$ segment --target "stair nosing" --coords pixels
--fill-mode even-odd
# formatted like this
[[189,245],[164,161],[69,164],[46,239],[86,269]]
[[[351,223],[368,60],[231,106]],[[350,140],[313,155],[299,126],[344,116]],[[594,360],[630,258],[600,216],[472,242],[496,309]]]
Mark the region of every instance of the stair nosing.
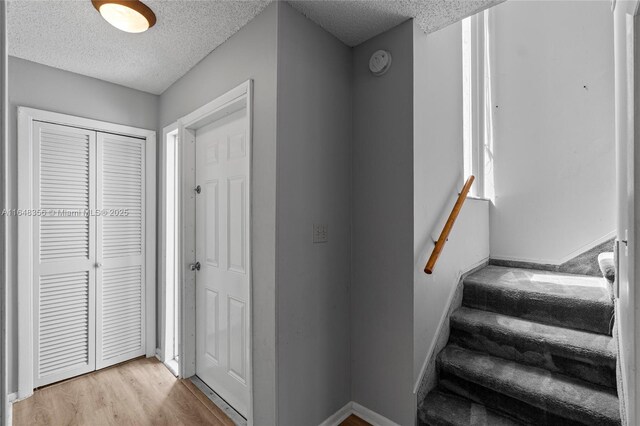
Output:
[[[558,415],[568,417],[566,411],[550,409],[549,404],[540,404],[539,399],[546,402],[557,401],[565,410],[569,408],[574,413],[589,413],[595,420],[604,418],[616,421],[620,419],[614,419],[601,410],[602,406],[595,410],[586,405],[581,405],[584,401],[577,402],[563,397],[569,392],[563,392],[556,395],[540,383],[537,387],[526,386],[522,377],[527,374],[531,374],[535,372],[544,372],[541,376],[546,380],[558,381],[570,387],[582,387],[601,394],[598,400],[608,396],[617,399],[616,395],[609,389],[560,374],[551,372],[548,370],[530,366],[452,345],[448,345],[438,356],[438,363],[441,369],[461,378],[513,398]],[[485,361],[509,366],[513,369],[521,373],[516,376],[521,380],[514,380],[515,376],[507,378],[493,376],[494,382],[489,382],[491,377],[483,374],[479,375],[467,365],[455,362],[456,354],[448,355],[452,350],[463,354],[467,353],[475,358],[481,358]],[[581,421],[582,419],[569,417],[574,420]],[[446,360],[448,356],[452,360]]]
[[[538,337],[552,348],[564,348],[577,351],[581,349],[591,356],[607,360],[611,362],[615,362],[617,358],[615,350],[610,348],[610,344],[613,340],[612,336],[600,333],[548,324],[530,320],[525,318],[517,317],[495,312],[478,309],[466,306],[462,306],[453,313],[450,318],[450,329],[460,329],[460,323],[468,324],[470,328],[476,328],[477,323],[483,329],[496,330],[506,335],[516,336],[521,339],[533,342],[537,341],[534,337]],[[485,318],[476,323],[471,322],[466,314],[468,312],[472,315],[487,317],[508,318],[512,321],[517,322],[534,324],[540,328],[544,328],[550,331],[549,333],[541,333],[537,331],[532,331],[528,334],[519,329],[516,329],[498,324],[498,325],[493,324],[483,321]],[[555,334],[553,331],[564,330],[565,333],[575,336],[587,337],[593,336],[601,340],[607,340],[608,344],[591,344],[587,343],[581,346],[569,344],[563,345],[561,341],[548,337]],[[593,340],[585,339],[585,342],[589,342],[593,343]]]
[[[553,273],[545,271],[540,271],[522,268],[513,268],[490,265],[465,277],[463,281],[464,285],[479,286],[497,290],[504,289],[531,296],[540,295],[546,298],[562,300],[570,299],[576,302],[590,304],[598,304],[610,307],[614,305],[606,288],[604,285],[598,289],[600,293],[598,297],[577,295],[570,295],[559,293],[550,293],[547,291],[537,291],[533,288],[529,289],[514,287],[512,284],[503,282],[499,280],[485,281],[481,275],[486,269],[513,270],[528,272],[541,275],[570,277],[594,281],[600,279],[595,277],[571,274]],[[542,282],[533,281],[528,283],[534,285],[538,284],[542,286]],[[526,282],[521,280],[516,280],[519,282]],[[561,284],[556,285],[561,286]]]
[[468,402],[469,404],[473,404],[484,407],[488,413],[495,417],[501,418],[516,425],[520,425],[524,424],[520,421],[511,417],[510,415],[503,413],[485,405],[468,399],[459,395],[450,392],[437,386],[436,388],[432,389],[418,406],[418,412],[425,412],[429,409],[425,406],[425,402],[430,395],[438,394],[442,396],[447,399],[452,400],[456,403],[460,403],[464,401]]
[[557,294],[549,293],[541,291],[537,291],[532,289],[523,289],[515,287],[511,287],[507,284],[501,283],[491,283],[476,281],[468,278],[462,283],[466,286],[470,286],[481,287],[496,292],[507,290],[519,295],[525,295],[529,298],[535,299],[538,296],[543,296],[547,300],[560,302],[562,301],[571,300],[580,305],[593,306],[599,305],[604,307],[611,308],[615,305],[611,299],[581,298],[577,298],[571,295]]

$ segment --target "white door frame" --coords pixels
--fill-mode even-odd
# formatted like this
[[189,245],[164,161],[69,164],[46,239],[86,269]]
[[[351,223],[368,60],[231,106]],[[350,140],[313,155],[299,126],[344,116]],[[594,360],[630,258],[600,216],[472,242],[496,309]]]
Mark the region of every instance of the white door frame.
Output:
[[[7,292],[9,284],[7,269],[8,237],[7,217],[1,217],[0,222],[0,240],[2,255],[0,259],[0,425],[11,425],[11,410],[9,405],[7,367],[7,321]],[[8,139],[8,111],[7,78],[8,70],[6,2],[1,2],[0,7],[0,182],[0,208],[4,210],[8,205],[9,172],[7,156],[9,143]]]
[[[33,137],[32,130],[34,121],[39,121],[103,132],[146,139],[146,171],[145,175],[146,187],[145,195],[147,202],[145,219],[146,223],[145,238],[146,255],[145,262],[146,273],[145,292],[145,314],[146,326],[144,330],[146,357],[155,356],[156,348],[156,253],[156,135],[155,131],[24,107],[18,107],[18,206],[24,210],[33,210]],[[17,250],[18,310],[18,398],[23,399],[33,394],[34,384],[34,348],[33,287],[33,242],[32,221],[29,216],[18,216],[18,246]]]
[[[640,28],[637,22],[640,14],[640,0],[613,0],[614,12],[615,51],[616,71],[615,79],[616,101],[616,117],[615,130],[616,136],[617,212],[617,245],[620,249],[618,255],[621,268],[616,273],[616,310],[618,317],[616,321],[621,379],[622,385],[620,397],[624,411],[622,415],[628,425],[638,424],[639,415],[640,393],[638,387],[640,383],[640,353],[636,347],[637,343],[640,339],[640,329],[637,324],[638,317],[637,310],[640,303],[640,293],[637,289],[636,281],[640,274],[639,250],[636,237],[640,232],[639,224],[636,219],[636,205],[640,199],[636,194],[639,188],[637,174],[640,169],[640,151],[636,148],[639,135],[640,122],[635,118],[640,104],[640,47],[637,42]],[[626,209],[626,220],[622,220],[625,216],[620,209]],[[626,276],[625,282],[620,283],[620,278]]]
[[[158,315],[159,324],[158,331],[163,340],[159,346],[159,357],[170,369],[174,374],[179,375],[179,371],[174,371],[171,362],[179,354],[174,353],[172,340],[175,339],[173,329],[176,325],[168,317],[167,312],[180,302],[167,293],[167,283],[169,279],[166,265],[170,262],[176,263],[176,259],[169,258],[167,248],[168,244],[167,225],[167,194],[172,186],[168,179],[167,162],[169,145],[167,140],[170,135],[178,135],[178,123],[176,122],[163,128],[162,139],[160,143],[159,161],[160,165],[159,176],[159,205],[158,218],[159,224],[158,245],[158,265],[159,299],[160,311]],[[175,192],[174,203],[180,203],[180,193],[179,188],[172,188]],[[179,169],[175,169],[176,179],[178,178]],[[173,251],[178,254],[178,249]]]
[[[196,210],[195,195],[195,130],[243,108],[247,108],[247,132],[249,140],[248,145],[250,166],[252,164],[252,80],[248,80],[200,108],[178,120],[179,138],[180,172],[179,170],[181,207],[179,211],[180,216],[179,220],[181,232],[180,241],[181,246],[179,250],[180,255],[178,276],[181,277],[181,304],[180,315],[181,319],[180,346],[180,377],[187,378],[196,375],[196,289],[195,272],[190,271],[188,265],[195,262],[196,241],[195,236],[195,214]],[[252,297],[253,289],[251,252],[253,247],[251,242],[248,261],[249,269],[248,273],[249,279],[248,310],[249,314],[248,331],[249,370],[248,375],[249,403],[248,424],[253,425],[253,381],[252,332],[253,326]],[[252,243],[252,203],[249,203],[249,215],[248,232]],[[249,186],[250,200],[252,197],[252,180],[250,167]]]

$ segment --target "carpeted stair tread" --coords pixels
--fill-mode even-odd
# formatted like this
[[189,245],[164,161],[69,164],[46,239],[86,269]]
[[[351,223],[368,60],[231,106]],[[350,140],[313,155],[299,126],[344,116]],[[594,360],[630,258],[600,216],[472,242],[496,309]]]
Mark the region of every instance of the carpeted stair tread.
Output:
[[616,349],[614,340],[611,336],[555,326],[504,315],[497,313],[462,307],[451,315],[451,326],[455,328],[461,328],[472,331],[479,332],[489,329],[501,334],[511,336],[510,339],[522,339],[538,344],[549,345],[563,352],[570,353],[574,352],[581,357],[594,358],[600,361],[616,362]]
[[522,424],[503,416],[484,406],[471,401],[443,391],[436,388],[427,395],[418,410],[419,425],[438,426],[517,426]]
[[523,318],[538,322],[610,335],[614,307],[604,279],[595,277],[566,274],[534,270],[494,266],[490,265],[466,277],[464,281],[463,305],[472,308],[490,311]]
[[567,419],[587,424],[610,425],[620,425],[619,403],[615,391],[542,369],[521,364],[486,354],[468,350],[449,344],[438,356],[438,367],[443,373],[455,376],[493,391],[524,402],[530,405]]
[[519,400],[466,380],[462,379],[450,374],[444,373],[439,382],[439,388],[469,400],[487,407],[499,413],[504,413],[515,420],[530,426],[585,426],[584,422],[579,422],[567,419]]
[[492,355],[561,373],[605,386],[616,388],[616,346],[611,336],[539,323],[491,312],[462,307],[454,312],[450,319],[451,334],[449,342],[474,350],[486,352]]

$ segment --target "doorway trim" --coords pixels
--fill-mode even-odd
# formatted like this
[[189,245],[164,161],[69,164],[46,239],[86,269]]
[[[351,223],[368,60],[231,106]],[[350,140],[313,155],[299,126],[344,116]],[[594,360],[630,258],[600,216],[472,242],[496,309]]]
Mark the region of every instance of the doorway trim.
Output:
[[[38,121],[139,138],[146,139],[145,160],[145,196],[147,205],[145,219],[145,244],[146,248],[145,265],[146,272],[145,293],[145,350],[147,358],[156,355],[156,253],[156,135],[155,131],[25,107],[18,107],[18,148],[17,157],[18,206],[23,210],[33,210],[33,122]],[[33,295],[33,234],[31,217],[22,215],[17,217],[18,232],[19,236],[17,247],[18,314],[18,399],[26,398],[33,394],[35,381],[34,376],[34,340]]]
[[638,79],[640,67],[640,54],[638,42],[640,23],[640,0],[612,0],[612,8],[614,21],[615,98],[616,117],[615,121],[617,192],[616,225],[617,229],[616,250],[616,280],[614,286],[616,316],[614,338],[617,338],[619,363],[618,370],[620,381],[618,388],[623,424],[636,424],[638,420],[638,410],[640,375],[638,371],[638,350],[636,346],[640,337],[640,330],[636,325],[638,317],[636,312],[640,303],[640,293],[636,284],[639,269],[637,236],[639,232],[637,218],[638,204],[638,179],[639,151],[634,148],[638,138],[640,123],[635,117],[640,103]]
[[[251,201],[253,188],[252,175],[252,145],[253,141],[252,126],[253,84],[252,80],[248,80],[187,115],[178,120],[180,203],[178,223],[181,235],[179,237],[180,243],[178,264],[181,290],[180,305],[180,359],[179,366],[181,378],[193,377],[196,373],[196,273],[189,270],[188,265],[195,262],[196,242],[195,221],[196,217],[195,186],[195,130],[239,110],[246,108],[247,114],[246,123],[249,151],[249,192]],[[248,365],[247,385],[249,393],[248,425],[253,425],[253,333],[253,304],[252,251],[253,247],[252,226],[252,204],[250,200],[248,227],[250,245],[248,263],[249,267],[248,276],[249,280],[248,307],[249,316],[247,326],[249,360]]]
[[[8,360],[8,344],[7,339],[9,331],[7,326],[8,322],[7,307],[9,281],[8,268],[8,221],[6,217],[0,217],[0,243],[1,247],[0,264],[0,425],[12,425],[12,412],[9,401],[8,378],[7,370]],[[9,180],[9,163],[7,157],[9,151],[8,122],[8,58],[6,2],[1,2],[0,7],[0,182],[0,209],[8,208]]]
[[[181,204],[179,186],[175,184],[179,179],[180,168],[178,166],[179,156],[178,123],[175,122],[163,128],[162,138],[160,142],[159,162],[160,166],[159,173],[159,200],[158,219],[159,223],[158,244],[158,269],[159,301],[160,311],[158,315],[159,326],[158,335],[162,337],[158,349],[158,356],[174,375],[179,376],[179,366],[175,359],[179,354],[175,347],[177,342],[175,330],[177,325],[180,309],[180,294],[176,299],[173,294],[168,294],[169,282],[173,279],[174,291],[179,285],[178,275],[179,271],[173,269],[173,277],[168,277],[168,265],[170,261],[177,270],[179,254],[179,214],[177,210]],[[168,218],[168,210],[171,206],[176,208],[174,219],[173,251],[169,249]],[[170,148],[175,148],[175,163],[172,171],[174,175],[174,181],[170,182],[168,158]],[[178,315],[170,319],[169,311],[178,307]],[[173,191],[173,205],[169,206],[169,191]],[[169,144],[169,139],[175,137],[173,144]]]

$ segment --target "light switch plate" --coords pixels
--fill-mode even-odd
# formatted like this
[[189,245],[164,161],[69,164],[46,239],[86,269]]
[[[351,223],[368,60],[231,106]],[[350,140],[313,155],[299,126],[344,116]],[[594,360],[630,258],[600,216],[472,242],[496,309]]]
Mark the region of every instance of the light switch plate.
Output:
[[324,224],[313,224],[313,234],[312,239],[313,243],[323,243],[328,242],[328,225]]

